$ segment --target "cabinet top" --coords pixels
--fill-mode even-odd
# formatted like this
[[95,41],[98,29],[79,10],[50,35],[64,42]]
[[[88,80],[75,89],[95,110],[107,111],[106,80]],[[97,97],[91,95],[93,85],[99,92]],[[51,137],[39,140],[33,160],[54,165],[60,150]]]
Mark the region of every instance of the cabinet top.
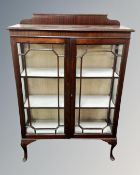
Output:
[[107,18],[107,15],[87,14],[33,14],[33,17],[30,19],[25,19],[20,21],[20,24],[18,24],[11,26],[8,27],[9,30],[24,30],[28,31],[32,30],[43,31],[104,31],[121,32],[119,31],[126,32],[133,32],[134,30],[130,28],[124,26],[120,26],[120,22],[116,20],[111,20]]

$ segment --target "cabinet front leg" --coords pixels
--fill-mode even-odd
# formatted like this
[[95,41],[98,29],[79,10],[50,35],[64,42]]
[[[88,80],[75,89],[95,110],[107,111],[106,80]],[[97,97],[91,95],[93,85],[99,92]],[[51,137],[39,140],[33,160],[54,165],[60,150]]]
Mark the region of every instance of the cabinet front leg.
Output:
[[110,154],[110,158],[113,162],[115,159],[113,155],[113,150],[114,148],[117,144],[117,142],[115,142],[111,144]]
[[23,147],[24,154],[23,161],[25,162],[27,160],[28,154],[27,149],[27,145],[22,143],[21,144],[22,149]]
[[114,148],[117,144],[117,138],[109,138],[111,139],[107,138],[105,139],[101,139],[106,142],[110,145],[111,145],[110,154],[110,158],[113,162],[115,159],[113,155],[113,150]]
[[27,160],[28,156],[27,145],[28,145],[33,142],[37,140],[22,139],[21,142],[21,147],[23,148],[24,154],[23,161],[25,162]]

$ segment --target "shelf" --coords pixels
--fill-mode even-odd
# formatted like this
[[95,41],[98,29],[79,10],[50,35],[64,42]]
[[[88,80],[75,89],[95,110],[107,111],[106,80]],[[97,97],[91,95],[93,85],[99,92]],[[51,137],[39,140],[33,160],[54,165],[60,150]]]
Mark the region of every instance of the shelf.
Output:
[[[113,70],[109,68],[93,68],[95,69],[89,68],[84,68],[86,69],[82,69],[82,78],[111,78],[113,73]],[[58,77],[58,73],[56,68],[27,68],[27,77],[56,77],[56,78]],[[64,77],[64,69],[60,68],[59,71],[59,77],[62,78]],[[76,73],[76,77],[79,78],[80,78],[80,69],[77,69]],[[25,77],[26,73],[25,75],[25,70],[21,73],[21,77]],[[114,74],[114,78],[118,78],[119,77],[115,72]]]
[[[27,68],[27,77],[58,77],[58,73],[56,68]],[[64,77],[64,69],[59,69],[59,77]],[[25,77],[26,73],[25,75],[25,69],[21,74],[22,77]]]
[[[104,120],[96,120],[98,121],[83,122],[80,123],[80,125],[79,127],[78,125],[75,127],[75,133],[79,133],[77,134],[81,133],[82,135],[82,129],[80,127],[81,126],[83,128],[87,128],[85,129],[84,130],[85,135],[87,132],[87,134],[111,134],[111,127],[109,126],[107,126],[107,122]],[[102,129],[103,129],[103,133],[102,133]],[[94,129],[91,129],[92,128]]]
[[[84,77],[91,78],[89,77],[93,78],[92,77],[98,78],[102,77],[100,78],[111,78],[113,73],[113,69],[109,68],[93,68],[95,69],[91,68],[84,68],[86,69],[82,69],[82,77]],[[80,69],[77,69],[76,76],[78,79],[80,76]],[[115,73],[114,72],[114,77],[116,78],[120,77]]]
[[[57,128],[58,124],[57,122],[45,120],[35,120],[37,121],[32,121],[32,125],[34,128],[38,128],[40,129],[36,129],[36,134],[55,134],[55,129],[51,129],[53,128]],[[56,133],[59,134],[64,134],[64,126],[59,126],[59,128],[58,128]],[[29,126],[27,126],[27,133],[30,134],[34,134],[34,129],[33,129]],[[48,129],[43,129],[43,128],[47,128]]]
[[[30,95],[29,98],[30,103],[30,108],[58,108],[58,96],[56,95]],[[59,98],[59,107],[62,108],[64,107],[64,96],[60,95]],[[26,100],[24,107],[27,108],[29,107],[28,104],[28,100]]]
[[[56,95],[30,95],[29,97],[30,103],[30,108],[58,108],[58,96]],[[101,95],[103,96],[97,95],[99,96],[93,95],[82,95],[81,98],[81,104],[80,108],[109,108],[109,102],[110,97]],[[64,108],[64,96],[62,95],[60,95],[59,106],[60,108]],[[77,95],[76,100],[76,108],[79,108],[79,99]],[[27,108],[29,107],[28,104],[28,100],[26,100],[24,107]],[[112,101],[111,100],[111,105],[110,107],[113,108],[115,107]]]
[[[81,98],[81,103],[80,108],[109,108],[109,104],[110,96],[104,95],[82,95]],[[79,108],[79,99],[77,96],[76,101],[76,108]],[[115,107],[113,103],[111,99],[111,103],[110,107],[112,108],[116,108]]]

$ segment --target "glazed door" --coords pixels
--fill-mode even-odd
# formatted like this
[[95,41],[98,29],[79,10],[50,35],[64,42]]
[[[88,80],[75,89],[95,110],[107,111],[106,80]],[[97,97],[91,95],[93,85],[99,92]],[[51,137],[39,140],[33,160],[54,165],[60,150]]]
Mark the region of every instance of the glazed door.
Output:
[[84,40],[80,39],[76,41],[76,58],[75,63],[76,61],[75,84],[75,100],[74,121],[75,125],[74,130],[74,135],[97,135],[101,136],[106,135],[112,135],[113,124],[115,111],[120,74],[120,67],[123,57],[123,51],[124,47],[123,43],[119,43],[115,44],[115,41],[101,40],[89,40],[91,39]]
[[19,63],[19,69],[20,75],[17,75],[20,77],[22,88],[22,93],[21,89],[17,89],[18,91],[18,95],[19,101],[23,97],[23,111],[20,110],[21,116],[25,116],[25,120],[21,119],[23,128],[23,120],[26,128],[26,135],[51,135],[55,137],[65,135],[65,121],[65,105],[67,102],[67,96],[64,92],[65,83],[66,79],[65,74],[65,67],[67,60],[65,53],[66,45],[64,39],[46,39],[48,38],[40,39],[33,39],[25,38],[23,39],[19,39],[16,45],[18,53],[18,60],[14,63],[16,68]]
[[[22,132],[30,136],[39,135],[49,135],[53,138],[58,137],[65,137],[70,138],[74,136],[94,135],[98,136],[111,135],[115,126],[114,125],[118,116],[120,99],[120,92],[122,88],[123,78],[122,72],[124,72],[127,54],[127,48],[121,40],[110,40],[106,39],[102,40],[93,39],[50,39],[44,38],[38,39],[24,38],[20,38],[15,42],[13,40],[13,54],[16,79],[20,112]],[[18,51],[18,55],[14,53]],[[116,109],[116,104],[118,105]]]

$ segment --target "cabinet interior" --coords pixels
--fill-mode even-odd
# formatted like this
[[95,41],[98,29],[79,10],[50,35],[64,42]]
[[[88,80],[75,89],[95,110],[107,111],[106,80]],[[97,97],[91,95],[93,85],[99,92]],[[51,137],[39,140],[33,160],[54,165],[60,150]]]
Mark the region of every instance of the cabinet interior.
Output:
[[[24,108],[26,119],[26,131],[30,134],[34,133],[37,134],[64,134],[64,76],[65,44],[29,44],[17,43],[18,51],[23,95],[24,99]],[[123,45],[76,45],[77,52],[76,59],[76,73],[75,77],[76,85],[75,108],[75,134],[111,134],[112,130],[113,121],[116,97],[121,61],[122,57]]]

